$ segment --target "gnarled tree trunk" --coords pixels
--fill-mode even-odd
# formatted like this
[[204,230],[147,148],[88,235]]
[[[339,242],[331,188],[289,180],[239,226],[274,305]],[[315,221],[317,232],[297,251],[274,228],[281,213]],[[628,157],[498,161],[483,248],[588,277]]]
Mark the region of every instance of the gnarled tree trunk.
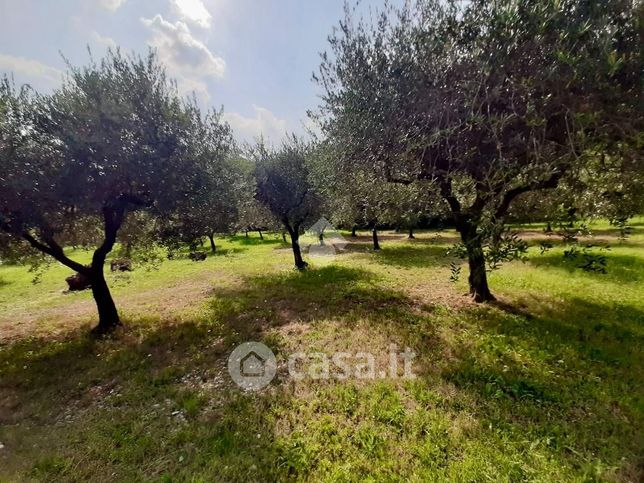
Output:
[[93,295],[97,308],[99,316],[99,321],[98,326],[93,331],[99,334],[103,334],[111,331],[120,324],[120,319],[108,286],[103,273],[103,265],[99,267],[91,266],[90,271],[91,286]]
[[96,303],[99,314],[99,325],[94,329],[94,333],[103,334],[111,331],[120,324],[120,319],[116,307],[105,279],[103,270],[107,254],[111,251],[116,240],[117,233],[122,224],[125,213],[125,208],[124,203],[118,202],[113,205],[106,205],[103,209],[105,238],[101,246],[96,249],[93,255],[91,265],[86,274],[91,278],[93,295]]
[[299,243],[299,231],[298,226],[294,228],[290,228],[288,229],[291,240],[292,251],[293,251],[295,265],[298,270],[304,270],[309,264],[303,260]]
[[413,227],[409,227],[409,233],[408,238],[410,239],[414,239],[415,237],[413,231]]
[[214,234],[209,234],[208,236],[210,243],[211,247],[211,251],[214,255],[216,252],[216,246],[214,238]]
[[379,240],[378,237],[377,229],[375,226],[372,231],[373,249],[376,250],[380,250]]
[[469,292],[476,302],[483,302],[496,300],[489,290],[485,261],[485,258],[480,237],[476,232],[476,224],[468,221],[460,221],[456,224],[463,243],[467,251],[469,270],[468,283],[469,281]]
[[104,266],[107,254],[112,250],[116,240],[117,233],[123,222],[127,205],[132,203],[136,206],[145,206],[146,202],[132,195],[123,194],[118,197],[106,203],[102,209],[104,221],[104,238],[102,244],[94,251],[91,266],[86,266],[69,258],[49,230],[42,230],[37,235],[26,231],[19,234],[34,248],[52,257],[90,280],[93,294],[99,315],[99,325],[92,330],[96,333],[103,334],[111,331],[120,324],[120,319],[113,299],[104,276]]

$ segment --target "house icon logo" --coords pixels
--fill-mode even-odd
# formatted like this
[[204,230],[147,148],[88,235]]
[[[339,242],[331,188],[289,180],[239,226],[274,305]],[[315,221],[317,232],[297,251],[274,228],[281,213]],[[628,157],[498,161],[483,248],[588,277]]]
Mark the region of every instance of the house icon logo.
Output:
[[228,359],[228,367],[229,373],[234,382],[243,389],[248,390],[258,390],[263,388],[269,384],[276,374],[276,360],[272,351],[264,344],[257,342],[247,342],[238,346],[233,350]]
[[251,351],[245,356],[240,360],[240,374],[245,377],[262,377],[265,373],[265,360],[258,354],[254,351]]

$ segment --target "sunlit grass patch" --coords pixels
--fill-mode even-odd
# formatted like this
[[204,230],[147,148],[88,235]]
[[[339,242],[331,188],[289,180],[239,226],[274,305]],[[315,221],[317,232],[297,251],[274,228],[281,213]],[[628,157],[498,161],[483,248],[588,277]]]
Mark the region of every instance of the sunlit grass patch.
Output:
[[[416,240],[383,238],[381,253],[349,249],[330,264],[300,272],[292,269],[292,255],[278,236],[256,234],[219,240],[220,253],[198,263],[179,257],[150,272],[138,267],[129,275],[109,274],[126,325],[106,340],[96,340],[87,335],[94,310],[87,294],[61,295],[66,269],[53,266],[34,287],[25,267],[0,267],[0,301],[22,328],[0,346],[0,468],[0,477],[10,480],[126,480],[193,481],[299,480],[453,481],[457,480],[534,481],[638,480],[643,443],[642,383],[644,307],[641,290],[644,255],[644,238],[638,227],[624,244],[611,237],[607,274],[588,273],[569,265],[558,246],[543,256],[533,238],[526,263],[510,262],[491,274],[491,286],[500,302],[481,306],[468,302],[464,282],[449,283],[449,260],[443,256],[449,234],[419,233]],[[416,351],[415,378],[294,380],[283,368],[290,353],[372,352],[378,364],[386,364],[391,344]],[[225,367],[231,348],[247,340],[261,340],[275,352],[281,368],[275,381],[260,393],[244,393],[232,383]],[[61,309],[73,314],[79,302],[88,304],[85,318],[60,321]]]

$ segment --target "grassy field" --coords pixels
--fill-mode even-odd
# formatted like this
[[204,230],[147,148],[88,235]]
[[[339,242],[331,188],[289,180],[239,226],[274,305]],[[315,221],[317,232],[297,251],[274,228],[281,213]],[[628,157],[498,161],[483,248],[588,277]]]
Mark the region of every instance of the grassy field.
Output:
[[[292,269],[292,254],[277,236],[220,239],[218,254],[200,263],[182,258],[164,262],[156,271],[138,267],[131,273],[107,275],[125,324],[113,337],[97,341],[87,334],[96,317],[90,293],[63,293],[68,269],[54,264],[35,286],[26,267],[0,265],[0,481],[40,480],[51,481],[260,481],[285,480],[346,481],[640,481],[644,473],[643,362],[644,332],[644,220],[639,218],[632,236],[621,243],[605,223],[594,226],[596,240],[609,242],[608,274],[586,273],[562,257],[562,246],[541,254],[537,243],[546,236],[533,227],[523,234],[531,245],[526,263],[510,262],[491,274],[490,283],[499,303],[475,306],[466,296],[465,278],[452,285],[445,250],[456,238],[454,232],[423,232],[413,241],[392,232],[382,236],[382,252],[372,252],[367,235],[355,240],[330,264],[318,264],[302,274]],[[283,367],[289,354],[296,352],[366,351],[386,359],[391,344],[415,350],[414,379],[398,378],[319,380],[289,378]],[[278,355],[278,377],[263,392],[244,392],[232,383],[226,369],[227,355],[239,342],[262,341]]]

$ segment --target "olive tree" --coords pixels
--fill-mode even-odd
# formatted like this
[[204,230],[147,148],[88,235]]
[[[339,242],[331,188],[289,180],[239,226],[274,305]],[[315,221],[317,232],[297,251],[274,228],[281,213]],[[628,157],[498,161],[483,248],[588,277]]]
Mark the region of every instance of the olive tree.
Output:
[[434,217],[441,214],[436,191],[429,183],[416,182],[409,184],[396,184],[390,183],[386,192],[387,198],[387,202],[384,209],[383,219],[387,224],[395,227],[399,230],[407,230],[409,239],[414,239],[414,229],[418,227],[424,217]]
[[[18,252],[40,251],[89,279],[99,315],[98,332],[108,332],[121,322],[103,273],[105,259],[115,245],[119,231],[129,212],[146,209],[153,217],[173,211],[180,202],[199,192],[207,179],[199,139],[200,128],[204,122],[220,123],[219,119],[203,120],[195,104],[180,97],[174,83],[167,78],[163,67],[153,53],[143,58],[123,55],[117,51],[109,53],[100,62],[92,61],[86,67],[70,68],[63,86],[50,96],[40,96],[26,89],[16,91],[6,79],[0,90],[0,226],[4,233],[2,247]],[[82,235],[88,228],[93,235],[86,243],[95,243],[90,265],[85,265],[71,258],[64,248],[69,240]]]
[[216,253],[215,235],[234,231],[242,199],[249,190],[249,179],[235,154],[231,130],[228,125],[221,122],[220,113],[212,112],[206,118],[199,137],[201,141],[198,147],[202,159],[201,163],[205,170],[204,177],[198,189],[192,196],[182,199],[171,213],[162,221],[160,230],[163,244],[171,251],[187,243],[192,251],[206,238],[210,241],[211,253]]
[[310,169],[310,178],[316,191],[323,202],[322,209],[334,223],[352,230],[352,236],[356,237],[356,230],[358,226],[371,229],[373,250],[380,250],[378,230],[383,221],[391,199],[388,195],[391,190],[383,180],[372,173],[359,170],[351,171],[343,171],[341,162],[342,150],[329,139],[317,144],[311,154],[309,165]]
[[253,190],[247,193],[251,195],[241,200],[238,211],[238,217],[235,223],[237,229],[244,232],[247,238],[249,232],[257,231],[261,239],[263,239],[262,231],[279,230],[282,228],[282,224],[275,216],[267,206],[259,201],[255,198],[256,190],[256,185]]
[[512,201],[522,193],[556,187],[563,177],[575,177],[582,166],[604,154],[624,158],[639,158],[642,144],[641,78],[642,66],[640,37],[643,4],[621,0],[600,2],[511,0],[458,2],[454,0],[419,0],[399,8],[386,7],[372,23],[352,18],[350,11],[330,38],[330,51],[323,54],[319,73],[315,77],[324,90],[320,115],[322,131],[342,149],[344,169],[350,173],[358,169],[373,172],[389,182],[408,184],[424,179],[436,185],[449,210],[468,256],[470,292],[476,301],[493,300],[487,281],[484,248],[488,234],[500,232],[484,225],[501,223]]
[[283,225],[290,237],[296,269],[304,270],[308,264],[303,260],[299,243],[299,238],[306,224],[314,222],[319,215],[321,206],[320,199],[314,188],[310,178],[310,171],[307,161],[311,147],[295,136],[290,136],[280,147],[275,149],[267,147],[261,143],[253,149],[252,155],[256,163],[255,173],[257,182],[257,199],[264,204]]

